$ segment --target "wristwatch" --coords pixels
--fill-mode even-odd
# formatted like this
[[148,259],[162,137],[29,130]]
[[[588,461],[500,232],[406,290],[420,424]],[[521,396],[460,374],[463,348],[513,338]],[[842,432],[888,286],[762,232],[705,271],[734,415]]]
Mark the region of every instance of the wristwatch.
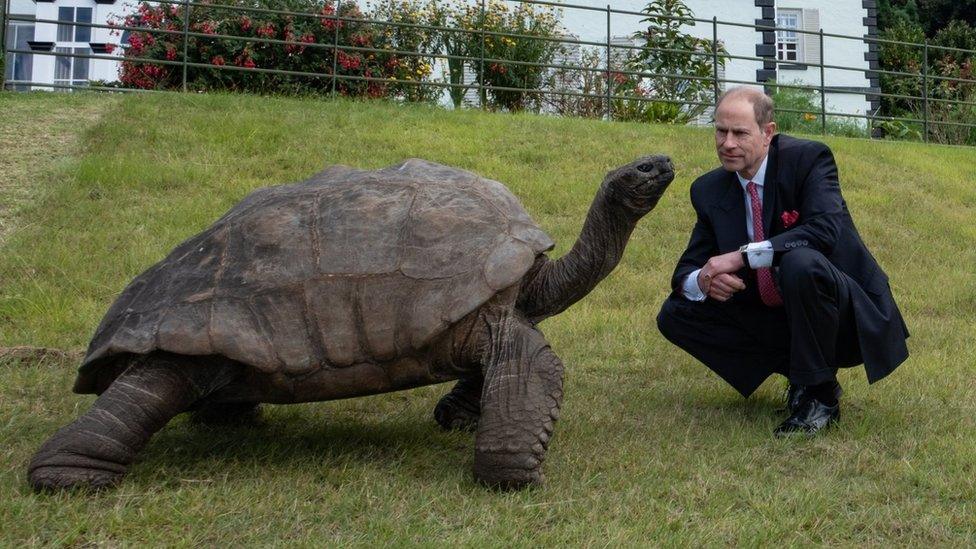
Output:
[[750,245],[746,244],[741,246],[738,250],[740,252],[745,267],[751,267],[748,257],[747,251],[749,246]]

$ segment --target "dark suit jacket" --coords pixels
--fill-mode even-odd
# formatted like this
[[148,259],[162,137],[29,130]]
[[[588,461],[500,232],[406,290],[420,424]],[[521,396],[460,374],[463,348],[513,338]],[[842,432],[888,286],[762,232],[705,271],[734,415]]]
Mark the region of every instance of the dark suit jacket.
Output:
[[[851,278],[862,291],[851,291],[860,349],[870,383],[883,378],[907,358],[907,329],[891,293],[887,277],[860,238],[841,194],[836,164],[829,148],[824,144],[777,134],[773,139],[769,149],[763,194],[763,223],[765,236],[773,245],[775,266],[785,253],[797,248],[810,247],[822,253],[836,267]],[[672,279],[672,288],[679,296],[685,278],[693,271],[703,266],[710,257],[735,250],[748,242],[744,193],[735,173],[719,168],[698,178],[691,186],[691,199],[697,218],[688,246],[679,261]],[[759,302],[755,284],[747,284],[747,290],[736,294],[727,303],[731,306],[748,306]],[[789,229],[785,228],[781,213],[796,210],[800,217]],[[745,270],[739,274],[745,281],[750,274]]]

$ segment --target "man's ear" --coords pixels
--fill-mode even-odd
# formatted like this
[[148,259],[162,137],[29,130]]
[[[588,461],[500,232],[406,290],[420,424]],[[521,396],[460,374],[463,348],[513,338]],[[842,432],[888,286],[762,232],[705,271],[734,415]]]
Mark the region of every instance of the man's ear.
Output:
[[762,130],[764,139],[767,145],[771,142],[772,137],[776,134],[776,122],[770,122],[764,126]]

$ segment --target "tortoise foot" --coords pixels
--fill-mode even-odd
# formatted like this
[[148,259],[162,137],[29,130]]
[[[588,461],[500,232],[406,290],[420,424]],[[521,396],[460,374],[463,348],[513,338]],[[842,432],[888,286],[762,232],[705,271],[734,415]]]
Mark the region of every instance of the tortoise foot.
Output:
[[64,466],[40,466],[31,470],[29,477],[29,483],[35,492],[52,492],[66,490],[84,489],[99,490],[110,488],[118,484],[123,477],[124,473],[99,469]]
[[485,452],[478,452],[475,457],[474,472],[477,481],[489,487],[501,490],[517,490],[533,486],[541,485],[544,481],[540,460],[533,453],[520,454]]
[[434,417],[437,422],[444,430],[475,431],[480,417],[480,402],[460,397],[454,391],[442,397],[434,409]]
[[132,460],[119,459],[129,455],[119,443],[82,428],[76,423],[62,429],[42,445],[32,458],[28,466],[28,482],[36,492],[78,489],[102,489],[111,487],[119,483],[128,470],[127,462]]

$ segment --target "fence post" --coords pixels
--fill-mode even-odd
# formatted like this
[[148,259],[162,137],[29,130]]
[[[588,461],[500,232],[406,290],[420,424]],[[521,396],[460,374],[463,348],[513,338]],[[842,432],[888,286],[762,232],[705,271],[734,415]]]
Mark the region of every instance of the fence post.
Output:
[[717,16],[713,16],[713,37],[712,46],[713,68],[713,118],[714,116],[714,110],[717,105],[719,96],[719,79],[718,68],[717,39]]
[[4,90],[6,85],[5,78],[7,64],[6,53],[7,25],[8,6],[9,0],[3,0],[0,4],[0,60],[2,60],[2,70],[0,70],[0,91]]
[[824,42],[823,29],[819,28],[819,46],[820,58],[819,62],[820,68],[820,87],[821,109],[822,134],[826,135],[826,112],[825,89],[825,64],[824,57],[825,53]]
[[608,3],[607,7],[606,28],[607,32],[606,53],[606,67],[607,71],[606,78],[606,116],[609,121],[613,121],[612,104],[612,85],[611,44],[611,7]]
[[[0,91],[7,89],[7,14],[10,13],[9,0],[3,0],[0,4],[0,60],[3,60],[2,67],[0,70]],[[14,44],[14,49],[17,49],[17,44]],[[31,80],[35,79],[32,76]]]
[[923,138],[924,142],[929,142],[929,97],[928,80],[929,58],[929,45],[927,37],[924,42],[923,67]]
[[184,10],[183,47],[182,70],[182,91],[187,93],[188,67],[187,69],[188,55],[188,51],[189,27],[191,14],[190,0],[184,0]]
[[337,71],[339,28],[340,22],[338,18],[339,16],[339,7],[337,3],[334,15],[333,24],[333,56],[332,71],[331,94],[334,99],[337,93]]
[[479,87],[479,106],[483,109],[487,108],[486,93],[484,82],[484,65],[485,57],[486,35],[485,22],[486,24],[486,0],[481,0],[480,11],[480,23],[481,39],[479,61],[479,71],[477,76]]

